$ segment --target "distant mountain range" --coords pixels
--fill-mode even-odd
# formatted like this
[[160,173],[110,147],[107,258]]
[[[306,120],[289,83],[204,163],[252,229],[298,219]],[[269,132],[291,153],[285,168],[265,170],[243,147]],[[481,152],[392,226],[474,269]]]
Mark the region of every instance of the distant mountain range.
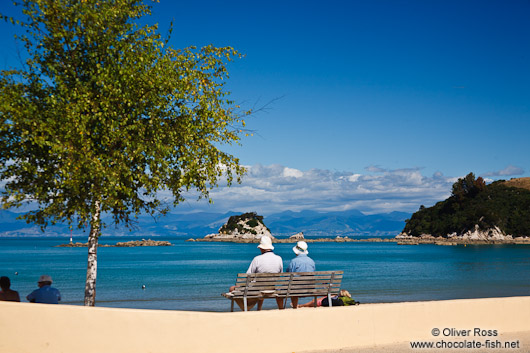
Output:
[[[366,215],[356,210],[339,212],[328,212],[324,213],[313,211],[292,212],[288,211],[274,214],[264,217],[264,223],[271,231],[274,236],[281,237],[289,236],[302,231],[306,237],[325,236],[394,236],[400,233],[404,228],[405,220],[411,217],[410,213],[396,212],[381,214]],[[169,213],[165,216],[157,218],[143,215],[139,217],[131,232],[123,226],[117,227],[110,225],[103,230],[103,235],[151,237],[160,236],[202,237],[211,233],[217,233],[218,229],[226,222],[230,216],[239,214],[242,212],[229,212],[224,214],[200,212],[188,214]],[[21,220],[15,220],[19,213],[3,210],[0,213],[0,237],[11,236],[23,237],[28,236],[70,236],[70,231],[67,225],[59,225],[49,226],[43,234],[39,227],[33,224],[27,224]],[[73,236],[87,235],[89,230],[82,231],[73,229]]]
[[297,212],[287,211],[280,213],[274,214],[264,218],[265,224],[270,228],[273,235],[291,235],[301,231],[307,236],[334,236],[339,235],[362,236],[394,236],[400,233],[405,224],[405,220],[410,217],[410,213],[396,212],[381,214],[366,215],[359,211],[355,210],[348,211],[320,213],[315,211],[307,211]]

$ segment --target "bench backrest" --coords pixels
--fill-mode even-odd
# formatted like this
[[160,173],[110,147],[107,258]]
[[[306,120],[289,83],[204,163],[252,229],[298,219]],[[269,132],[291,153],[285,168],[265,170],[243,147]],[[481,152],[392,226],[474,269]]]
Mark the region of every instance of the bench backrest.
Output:
[[320,271],[316,272],[298,272],[290,273],[286,272],[280,273],[263,273],[253,274],[239,273],[237,277],[235,291],[232,292],[235,297],[245,297],[250,298],[263,296],[263,291],[274,291],[274,295],[294,297],[299,296],[311,296],[338,295],[343,275],[343,271]]

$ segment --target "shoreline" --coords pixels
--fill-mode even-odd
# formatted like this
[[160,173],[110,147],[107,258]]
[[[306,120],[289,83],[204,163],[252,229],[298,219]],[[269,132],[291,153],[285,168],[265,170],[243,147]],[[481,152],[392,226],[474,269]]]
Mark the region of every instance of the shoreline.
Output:
[[[528,351],[530,344],[530,296],[519,297],[454,300],[381,304],[363,304],[351,307],[317,308],[221,313],[128,309],[0,302],[0,310],[10,320],[2,320],[0,326],[5,338],[0,343],[0,351],[25,353],[42,351],[87,353],[94,352],[162,353],[179,351],[186,352],[279,352],[380,352],[389,351],[418,352],[426,351],[435,352],[446,351],[441,349],[410,349],[411,342],[485,342],[506,342],[517,344],[519,349],[503,349],[510,352]],[[473,352],[496,351],[496,349],[482,349],[446,350]],[[46,326],[40,321],[34,317],[46,317]]]
[[[492,245],[515,244],[530,245],[530,238],[518,238],[501,240],[497,239],[488,240],[480,239],[449,238],[426,236],[427,237],[407,238],[378,238],[378,237],[359,239],[354,239],[347,237],[325,238],[304,238],[303,240],[308,243],[315,243],[332,242],[341,243],[345,242],[374,243],[396,243],[399,245],[411,245],[430,244],[446,246],[467,245]],[[243,243],[259,243],[259,240],[255,239],[227,238],[192,238],[185,240],[188,242],[220,242]],[[295,243],[301,239],[279,239],[275,238],[272,243]]]

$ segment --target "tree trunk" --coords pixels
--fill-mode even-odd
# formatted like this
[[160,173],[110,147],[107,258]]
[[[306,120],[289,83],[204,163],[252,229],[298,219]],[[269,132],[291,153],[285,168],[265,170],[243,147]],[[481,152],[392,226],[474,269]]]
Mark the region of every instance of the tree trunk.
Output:
[[98,240],[100,233],[100,201],[96,201],[94,205],[94,212],[92,216],[90,233],[88,240],[88,256],[87,271],[84,304],[86,306],[95,306],[96,287],[97,269],[97,260]]

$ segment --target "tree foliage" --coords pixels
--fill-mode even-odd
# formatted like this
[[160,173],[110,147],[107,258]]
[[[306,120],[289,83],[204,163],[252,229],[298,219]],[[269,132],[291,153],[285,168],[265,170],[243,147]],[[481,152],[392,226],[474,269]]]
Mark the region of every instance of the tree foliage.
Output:
[[464,178],[459,179],[453,186],[453,193],[447,200],[439,202],[430,208],[422,208],[412,215],[411,219],[407,221],[403,232],[415,236],[419,236],[423,234],[430,234],[434,236],[446,236],[453,233],[461,234],[474,229],[477,224],[479,229],[486,230],[498,226],[504,233],[517,237],[530,235],[530,190],[508,186],[504,181],[499,181],[486,185],[480,177],[475,180],[474,176],[471,172]]
[[150,8],[139,1],[120,0],[106,1],[41,0],[22,2],[29,20],[23,23],[28,34],[21,38],[28,50],[29,57],[24,70],[3,71],[0,80],[0,164],[2,179],[8,180],[3,201],[5,207],[18,206],[24,200],[36,200],[40,208],[25,217],[44,226],[49,220],[75,222],[82,229],[90,219],[94,201],[101,200],[101,211],[112,213],[115,221],[128,223],[130,214],[154,210],[160,205],[155,192],[165,187],[173,192],[175,203],[182,201],[181,192],[193,188],[208,197],[208,190],[226,172],[230,183],[234,173],[239,177],[243,171],[236,158],[223,152],[217,147],[219,143],[229,143],[240,140],[236,126],[241,122],[234,106],[222,88],[228,73],[224,62],[239,54],[231,48],[171,49],[156,33],[157,26],[139,27],[132,21],[150,13]]
[[23,8],[24,18],[11,21],[23,27],[26,33],[19,37],[27,51],[27,59],[21,68],[2,72],[0,78],[0,178],[6,182],[2,200],[4,208],[17,207],[28,201],[37,203],[39,208],[22,216],[29,222],[34,222],[45,228],[48,223],[65,222],[80,228],[91,227],[97,239],[101,225],[100,212],[112,214],[114,222],[129,225],[139,212],[155,213],[166,209],[158,197],[157,191],[163,189],[172,191],[175,205],[181,202],[184,190],[196,189],[202,197],[209,198],[209,190],[225,178],[229,185],[245,173],[238,159],[220,149],[223,144],[238,143],[244,124],[242,117],[251,112],[242,112],[230,99],[224,85],[228,76],[226,63],[241,55],[231,47],[219,48],[213,47],[174,49],[157,32],[157,25],[137,25],[138,19],[151,13],[151,8],[140,0],[23,0],[16,4]]
[[463,178],[459,178],[458,181],[453,184],[452,189],[452,195],[458,199],[461,200],[466,197],[473,197],[484,189],[486,185],[482,177],[475,178],[474,173],[470,173]]

